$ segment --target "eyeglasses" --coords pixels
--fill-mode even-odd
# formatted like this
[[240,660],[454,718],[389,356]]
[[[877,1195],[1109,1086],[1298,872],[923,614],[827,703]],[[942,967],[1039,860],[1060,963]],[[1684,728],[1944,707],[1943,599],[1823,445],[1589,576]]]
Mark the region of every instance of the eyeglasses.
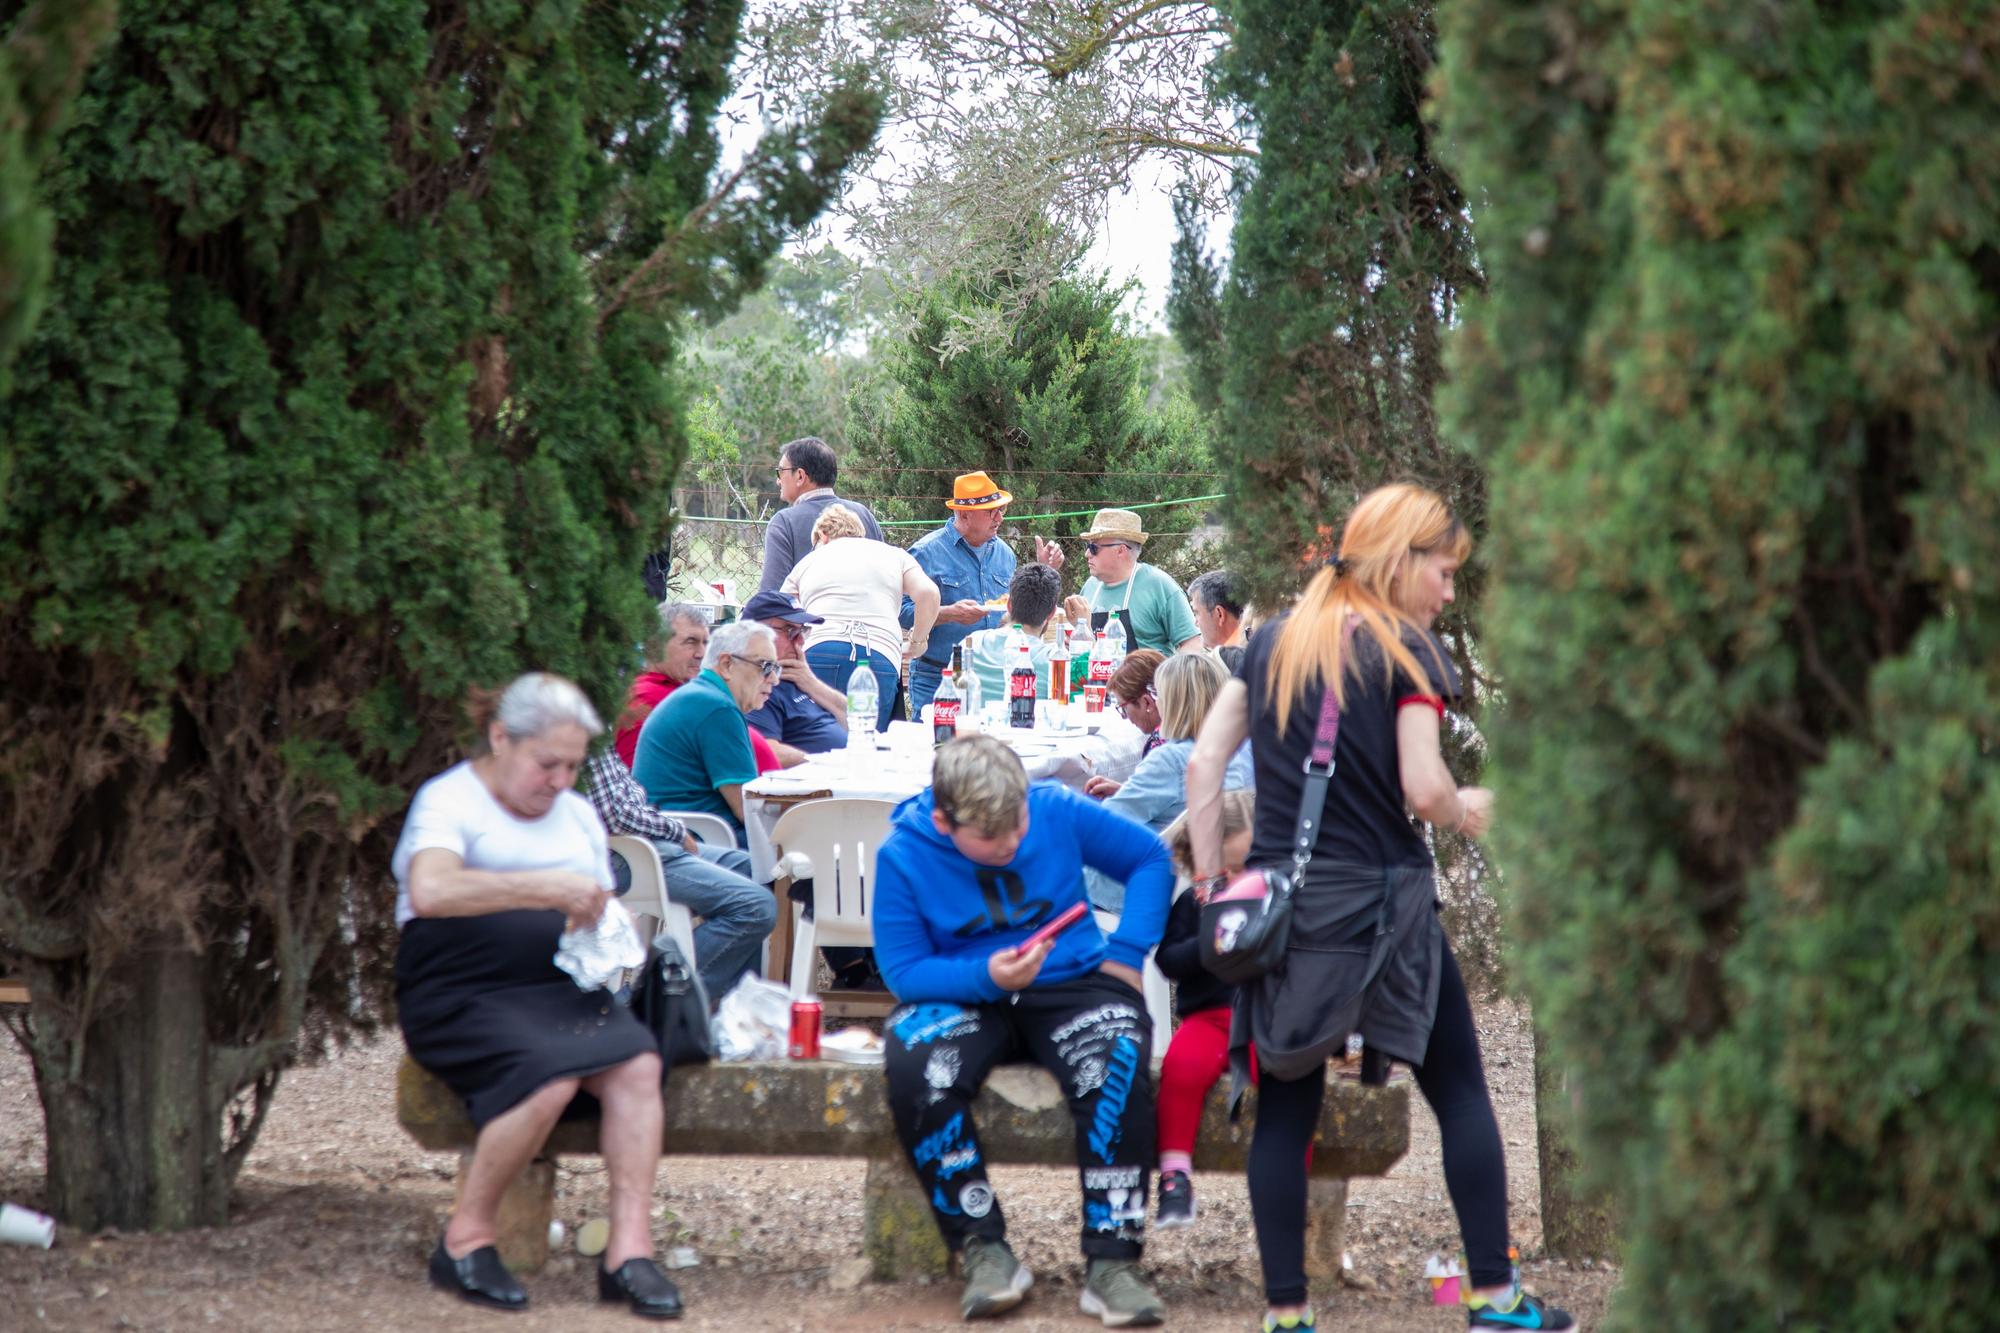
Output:
[[800,468],[781,464],[774,467],[774,474],[781,476],[789,472],[794,472],[803,471]]
[[783,670],[782,664],[777,659],[768,659],[752,658],[747,656],[736,659],[742,662],[756,666],[764,678],[775,679],[781,675]]
[[1130,544],[1123,542],[1086,542],[1085,547],[1086,554],[1093,556],[1110,547],[1120,547],[1131,550]]
[[1148,687],[1138,699],[1132,700],[1129,704],[1124,700],[1114,695],[1111,699],[1112,706],[1120,717],[1127,716],[1127,707],[1137,707],[1141,701],[1151,702],[1156,698],[1153,688]]

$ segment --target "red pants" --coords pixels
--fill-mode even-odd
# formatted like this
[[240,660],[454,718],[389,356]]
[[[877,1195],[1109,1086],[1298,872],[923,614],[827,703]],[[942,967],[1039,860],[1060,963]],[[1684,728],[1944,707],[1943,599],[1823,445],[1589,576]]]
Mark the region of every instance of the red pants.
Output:
[[1162,1063],[1156,1102],[1159,1151],[1193,1152],[1203,1108],[1211,1089],[1227,1069],[1231,1010],[1225,1005],[1187,1015],[1174,1032]]
[[[1157,1145],[1160,1152],[1184,1152],[1192,1155],[1205,1102],[1216,1081],[1227,1072],[1231,1009],[1225,1005],[1187,1015],[1175,1030],[1162,1063],[1156,1100],[1157,1120]],[[1253,1047],[1249,1057],[1251,1080],[1257,1080],[1256,1052]],[[1312,1150],[1309,1143],[1305,1160],[1309,1170]]]

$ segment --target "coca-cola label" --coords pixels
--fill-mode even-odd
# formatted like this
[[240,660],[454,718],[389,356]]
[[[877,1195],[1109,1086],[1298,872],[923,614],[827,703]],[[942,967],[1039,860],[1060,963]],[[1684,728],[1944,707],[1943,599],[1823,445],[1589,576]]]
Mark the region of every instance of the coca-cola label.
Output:
[[1089,671],[1089,678],[1094,681],[1108,681],[1114,673],[1114,667],[1109,657],[1093,657],[1090,662]]
[[1036,676],[1034,670],[1030,668],[1016,668],[1010,673],[1009,686],[1009,698],[1034,698],[1036,694]]

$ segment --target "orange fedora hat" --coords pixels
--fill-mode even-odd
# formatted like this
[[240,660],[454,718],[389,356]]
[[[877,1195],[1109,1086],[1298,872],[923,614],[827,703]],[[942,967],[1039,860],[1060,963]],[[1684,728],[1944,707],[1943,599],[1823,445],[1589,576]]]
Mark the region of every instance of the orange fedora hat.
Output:
[[984,509],[1005,506],[1011,502],[1013,496],[997,486],[984,471],[959,475],[954,482],[954,497],[946,502],[947,507],[957,509]]

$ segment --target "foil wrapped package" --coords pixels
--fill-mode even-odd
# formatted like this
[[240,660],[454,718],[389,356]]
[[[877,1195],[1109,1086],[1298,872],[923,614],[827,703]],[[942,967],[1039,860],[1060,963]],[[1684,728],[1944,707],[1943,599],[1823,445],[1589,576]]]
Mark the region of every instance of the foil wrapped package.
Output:
[[590,928],[566,931],[560,938],[554,961],[556,967],[572,977],[580,989],[587,991],[611,987],[626,969],[638,967],[645,961],[645,950],[631,915],[616,899],[607,902],[597,922]]

